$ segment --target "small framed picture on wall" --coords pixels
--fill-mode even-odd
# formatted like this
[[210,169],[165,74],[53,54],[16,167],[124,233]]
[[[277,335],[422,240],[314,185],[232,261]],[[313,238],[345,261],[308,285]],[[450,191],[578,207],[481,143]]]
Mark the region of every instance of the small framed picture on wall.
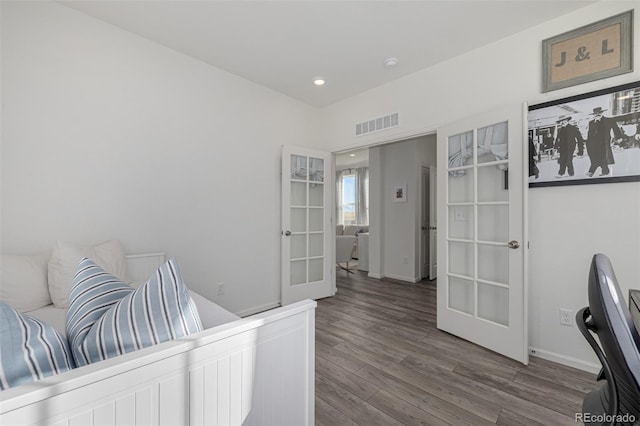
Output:
[[395,185],[393,188],[392,200],[395,202],[407,202],[407,186],[408,185],[405,184],[401,185]]

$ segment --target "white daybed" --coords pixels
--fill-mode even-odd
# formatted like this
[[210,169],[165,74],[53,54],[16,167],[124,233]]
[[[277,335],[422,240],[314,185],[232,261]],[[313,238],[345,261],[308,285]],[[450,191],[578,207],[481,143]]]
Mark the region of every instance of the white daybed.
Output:
[[[195,295],[194,298],[206,329],[190,336],[143,349],[0,392],[0,424],[7,425],[260,425],[314,425],[314,408],[315,302],[308,300],[244,318],[239,318],[215,304]],[[147,277],[165,259],[163,254],[127,256],[129,273],[135,280]],[[48,307],[29,313],[56,326],[56,308]],[[211,321],[223,324],[207,328]]]

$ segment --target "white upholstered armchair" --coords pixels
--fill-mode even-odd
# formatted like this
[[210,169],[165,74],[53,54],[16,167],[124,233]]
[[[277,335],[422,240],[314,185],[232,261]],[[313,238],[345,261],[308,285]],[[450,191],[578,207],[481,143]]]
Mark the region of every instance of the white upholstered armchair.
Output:
[[350,273],[349,267],[349,263],[353,257],[356,248],[357,240],[356,235],[336,235],[336,264],[342,269]]

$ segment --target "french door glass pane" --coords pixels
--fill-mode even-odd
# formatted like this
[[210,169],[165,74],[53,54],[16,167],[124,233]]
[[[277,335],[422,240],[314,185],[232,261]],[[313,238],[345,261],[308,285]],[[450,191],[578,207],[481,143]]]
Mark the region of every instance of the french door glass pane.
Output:
[[324,202],[324,184],[318,183],[309,183],[309,206],[317,206],[322,207]]
[[449,168],[461,167],[472,164],[473,160],[473,131],[469,131],[461,134],[450,136],[448,139],[448,164]]
[[503,325],[508,326],[509,322],[509,292],[506,288],[480,283],[478,285],[478,317]]
[[448,296],[449,304],[448,303],[449,308],[454,309],[474,316],[474,290],[473,281],[461,279],[456,277],[449,277],[449,292]]
[[474,221],[473,206],[448,206],[449,216],[449,237],[459,239],[467,239],[471,240],[474,239]]
[[292,206],[305,206],[307,203],[307,184],[299,182],[291,182],[291,197],[290,202]]
[[509,230],[508,205],[480,205],[478,208],[478,238],[480,241],[501,242],[508,242]]
[[508,201],[508,191],[506,187],[507,182],[506,181],[507,178],[505,172],[509,173],[503,166],[505,165],[488,165],[477,168],[478,178],[478,202],[485,202]]
[[324,252],[324,233],[317,234],[309,234],[309,256],[312,257],[323,256]]
[[474,182],[473,169],[466,169],[448,173],[448,201],[451,203],[473,202],[474,198]]
[[449,242],[449,272],[455,274],[470,277],[474,277],[475,275],[474,245],[469,243]]
[[290,250],[290,259],[299,259],[307,257],[307,234],[297,235],[294,234],[290,236],[291,241]]
[[307,163],[307,157],[303,156],[295,155],[291,155],[291,164],[290,173],[291,179],[300,180],[307,180],[307,172],[308,168]]
[[324,213],[324,208],[309,208],[309,231],[323,231]]
[[506,121],[485,127],[479,128],[477,132],[477,149],[478,163],[493,162],[508,159],[508,124]]
[[509,255],[508,248],[504,246],[501,246],[478,244],[478,278],[484,280],[504,284],[508,284],[509,272]]
[[307,260],[298,260],[290,262],[290,283],[293,285],[305,283],[307,282]]
[[290,211],[290,215],[291,229],[292,232],[307,232],[307,208],[292,207]]
[[312,156],[309,160],[309,181],[316,182],[324,182],[324,159],[312,158]]
[[309,282],[319,281],[323,280],[323,259],[309,259]]

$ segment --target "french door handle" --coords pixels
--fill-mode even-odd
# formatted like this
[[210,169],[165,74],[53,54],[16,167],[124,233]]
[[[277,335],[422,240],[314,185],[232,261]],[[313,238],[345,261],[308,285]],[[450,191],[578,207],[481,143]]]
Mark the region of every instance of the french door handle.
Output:
[[288,230],[284,232],[285,237],[286,236],[290,236],[291,235],[291,231]]
[[514,240],[508,242],[508,247],[512,249],[516,249],[520,247],[520,243],[518,241]]

